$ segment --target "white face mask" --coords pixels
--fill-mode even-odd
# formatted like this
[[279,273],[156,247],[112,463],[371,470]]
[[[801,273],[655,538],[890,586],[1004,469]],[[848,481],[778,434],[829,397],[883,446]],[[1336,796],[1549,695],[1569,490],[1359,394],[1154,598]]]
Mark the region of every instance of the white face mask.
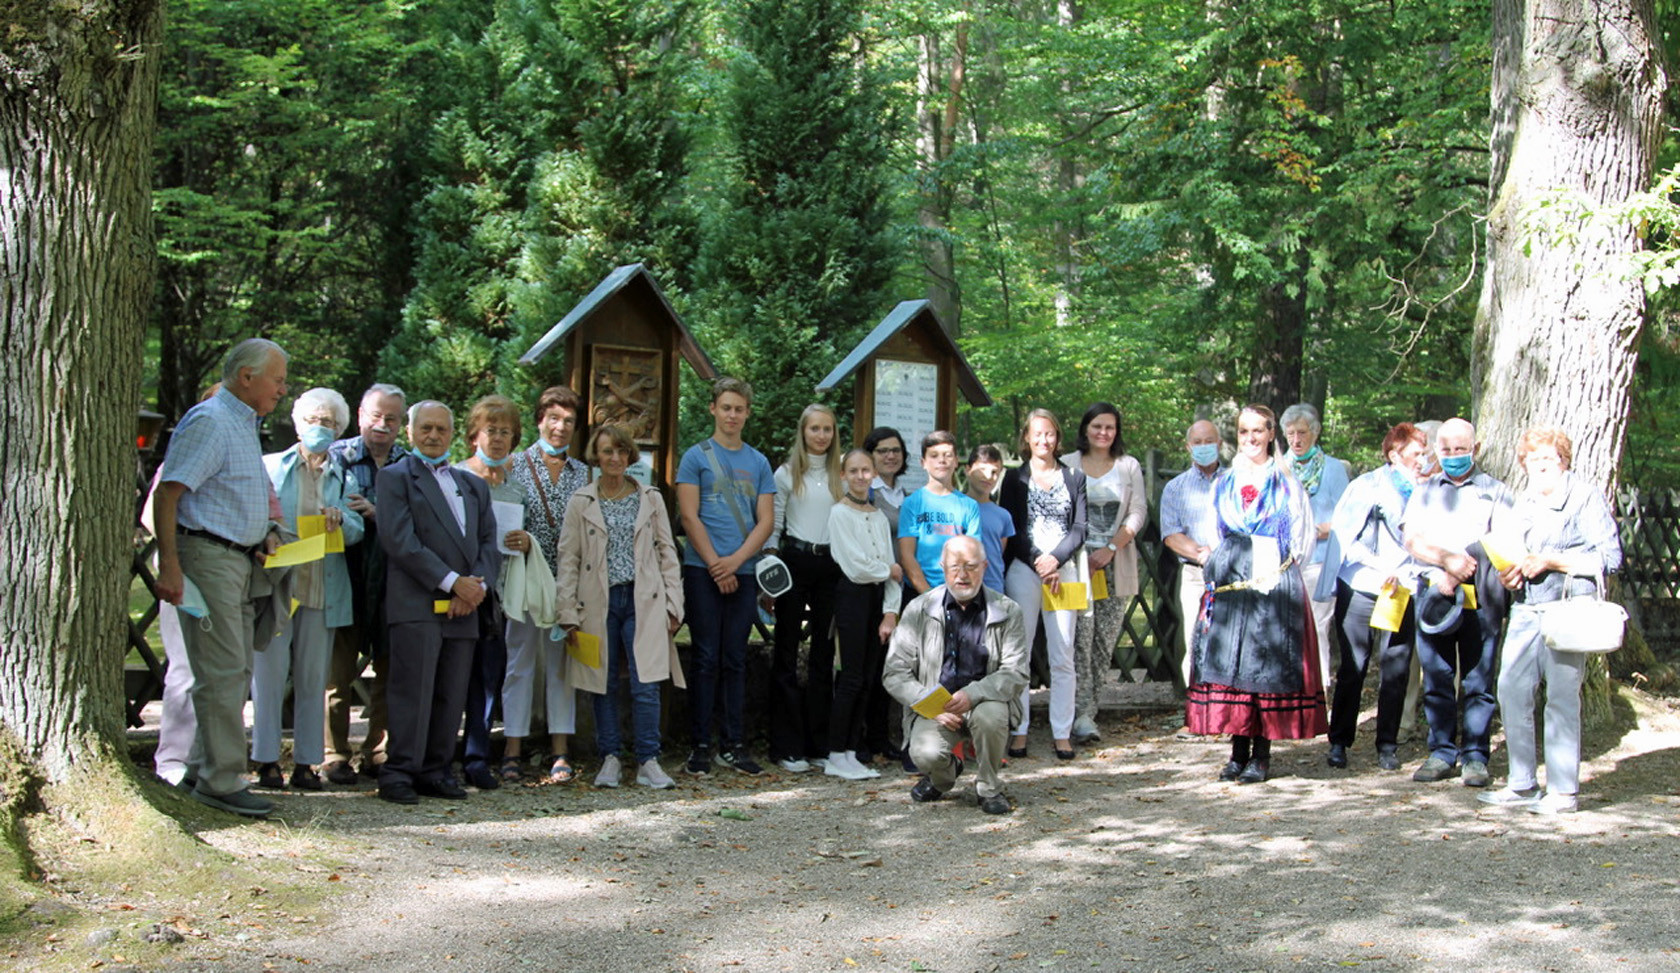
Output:
[[197,619],[200,628],[207,633],[213,629],[206,600],[198,587],[190,578],[183,576],[183,590],[180,602],[176,607],[179,612]]

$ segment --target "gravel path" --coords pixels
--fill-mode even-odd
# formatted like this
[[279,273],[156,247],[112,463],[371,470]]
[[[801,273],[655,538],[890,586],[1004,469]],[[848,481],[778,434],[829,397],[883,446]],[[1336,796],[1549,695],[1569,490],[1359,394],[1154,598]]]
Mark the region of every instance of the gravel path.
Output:
[[1178,711],[1163,708],[1104,719],[1105,743],[1067,764],[1049,758],[1049,740],[1034,733],[1033,754],[1004,771],[1016,813],[993,819],[975,808],[971,776],[940,804],[912,805],[909,777],[896,770],[865,784],[810,774],[682,779],[674,792],[528,785],[402,809],[349,789],[282,797],[278,821],[206,832],[206,839],[237,852],[279,828],[304,836],[341,862],[322,916],[307,923],[247,910],[249,938],[189,942],[171,969],[377,971],[938,970],[1270,970],[1360,966],[1372,969],[1580,970],[1680,968],[1676,831],[1680,815],[1680,712],[1672,702],[1634,696],[1639,726],[1615,739],[1590,741],[1582,813],[1555,818],[1485,808],[1460,784],[1416,785],[1408,775],[1424,755],[1418,741],[1402,747],[1406,773],[1376,771],[1366,734],[1347,772],[1324,766],[1322,741],[1277,745],[1274,781],[1247,787],[1212,780],[1226,753],[1220,745],[1177,739]]

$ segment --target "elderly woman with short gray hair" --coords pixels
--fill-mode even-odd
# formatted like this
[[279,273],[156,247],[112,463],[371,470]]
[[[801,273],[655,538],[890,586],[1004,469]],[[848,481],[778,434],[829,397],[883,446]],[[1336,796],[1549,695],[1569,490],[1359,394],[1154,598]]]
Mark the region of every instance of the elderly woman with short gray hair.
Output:
[[[277,789],[288,785],[279,765],[283,706],[289,674],[293,688],[293,768],[288,784],[300,790],[321,790],[323,786],[316,767],[323,761],[326,675],[333,642],[333,630],[353,622],[352,590],[345,553],[336,552],[292,568],[292,597],[297,606],[286,629],[253,659],[251,686],[253,709],[251,756],[258,765],[258,786]],[[359,543],[363,534],[363,519],[348,506],[343,468],[328,460],[327,449],[349,424],[349,407],[338,391],[314,387],[298,397],[291,412],[300,441],[292,448],[264,456],[264,464],[280,504],[283,526],[294,535],[301,535],[300,518],[318,517],[325,533],[341,532],[344,545]]]
[[1316,526],[1316,543],[1310,560],[1302,566],[1303,581],[1310,598],[1314,628],[1317,632],[1322,682],[1327,687],[1331,681],[1331,629],[1335,607],[1335,571],[1327,578],[1321,577],[1326,557],[1330,552],[1329,540],[1334,511],[1349,483],[1347,468],[1343,462],[1326,454],[1319,445],[1322,427],[1318,410],[1308,403],[1298,403],[1285,409],[1279,419],[1279,426],[1287,442],[1287,456],[1291,470],[1308,494],[1313,522]]

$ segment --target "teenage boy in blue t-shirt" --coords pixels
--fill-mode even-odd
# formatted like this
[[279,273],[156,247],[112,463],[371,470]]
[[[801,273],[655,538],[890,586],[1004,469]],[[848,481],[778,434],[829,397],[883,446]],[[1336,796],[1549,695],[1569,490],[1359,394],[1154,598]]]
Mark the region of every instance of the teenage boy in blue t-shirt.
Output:
[[685,612],[693,647],[692,671],[688,673],[694,748],[684,770],[700,777],[710,772],[712,729],[715,704],[721,695],[721,745],[716,761],[743,774],[756,775],[762,771],[745,750],[743,717],[746,649],[756,608],[757,584],[754,572],[758,553],[772,532],[775,485],[770,464],[760,452],[742,442],[742,430],[750,412],[752,389],[746,382],[728,376],[714,383],[710,408],[715,428],[711,438],[686,450],[675,480],[679,515],[689,541],[683,557]]
[[947,431],[934,431],[922,440],[922,464],[929,478],[926,485],[906,498],[900,511],[898,550],[906,581],[918,596],[944,581],[941,557],[944,545],[953,536],[981,537],[981,514],[977,501],[953,489],[953,477],[958,462],[954,437]]

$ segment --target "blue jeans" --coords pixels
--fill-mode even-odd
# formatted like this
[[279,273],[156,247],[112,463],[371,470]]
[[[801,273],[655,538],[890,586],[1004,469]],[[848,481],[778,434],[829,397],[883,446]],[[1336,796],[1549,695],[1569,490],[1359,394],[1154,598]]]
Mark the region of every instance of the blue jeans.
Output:
[[639,764],[660,756],[660,690],[658,684],[639,681],[634,649],[636,622],[632,582],[610,587],[607,625],[606,692],[592,696],[598,751],[602,757],[618,754],[622,748],[618,696],[619,675],[627,666],[630,686],[631,716],[636,760]]
[[[1459,626],[1454,631],[1433,635],[1417,630],[1417,654],[1423,678],[1425,712],[1429,725],[1428,744],[1431,755],[1451,764],[1472,760],[1486,763],[1489,757],[1491,726],[1495,711],[1494,672],[1505,606],[1502,593],[1489,593],[1487,585],[1478,585],[1479,609],[1464,611]],[[1457,692],[1453,689],[1456,675],[1458,682]]]
[[463,767],[486,766],[490,763],[492,720],[502,692],[502,685],[507,663],[507,652],[503,632],[505,622],[492,596],[479,608],[480,636],[474,648],[466,699]]
[[693,743],[699,748],[711,745],[715,706],[722,696],[721,734],[724,751],[744,745],[743,717],[747,644],[756,610],[757,582],[752,574],[737,574],[738,587],[734,593],[723,594],[704,567],[683,566],[685,610],[692,642],[692,672],[688,674],[691,707]]

